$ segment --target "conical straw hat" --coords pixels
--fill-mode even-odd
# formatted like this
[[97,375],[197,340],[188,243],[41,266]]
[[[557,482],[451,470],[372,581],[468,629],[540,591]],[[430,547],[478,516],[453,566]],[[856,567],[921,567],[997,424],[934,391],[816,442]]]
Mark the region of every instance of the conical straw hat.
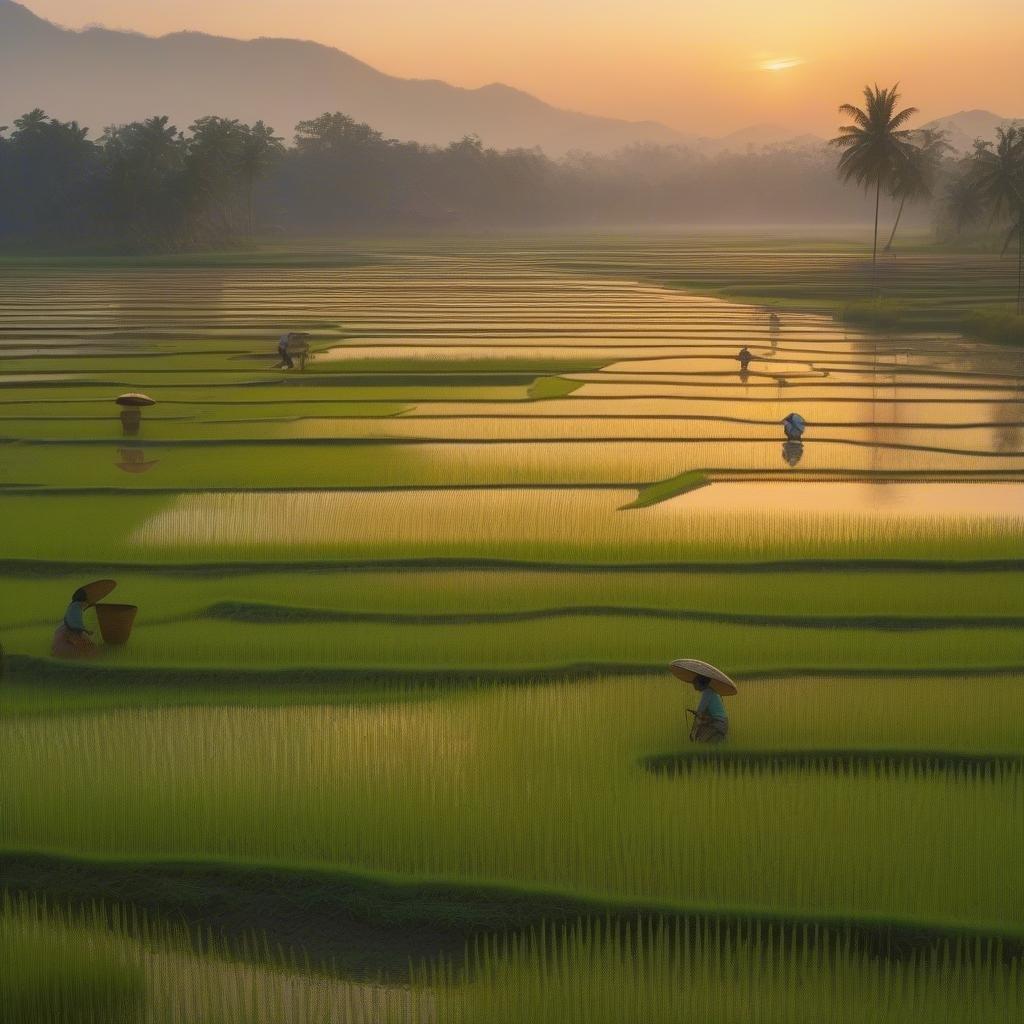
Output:
[[155,400],[142,393],[127,393],[121,395],[115,399],[116,404],[126,407],[141,407],[152,406],[156,404]]
[[703,661],[691,659],[679,659],[672,662],[669,668],[673,675],[682,681],[692,684],[697,675],[708,677],[712,690],[723,696],[734,696],[738,691],[736,684],[726,675],[718,669]]
[[86,601],[88,605],[94,605],[101,601],[113,591],[117,585],[116,581],[109,579],[101,579],[86,585],[82,588],[86,594]]

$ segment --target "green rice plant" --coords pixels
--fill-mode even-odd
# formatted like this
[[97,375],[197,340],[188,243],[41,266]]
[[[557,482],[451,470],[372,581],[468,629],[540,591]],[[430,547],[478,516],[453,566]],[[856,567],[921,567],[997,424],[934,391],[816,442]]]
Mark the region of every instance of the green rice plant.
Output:
[[[686,746],[685,708],[696,700],[680,683],[660,678],[456,693],[434,701],[346,707],[160,709],[67,717],[20,717],[0,723],[6,768],[0,779],[0,847],[115,857],[204,859],[346,868],[426,879],[459,879],[650,902],[669,907],[761,910],[1018,928],[1024,917],[1024,866],[1014,853],[1024,820],[1024,777],[1018,769],[936,773],[890,765],[847,774],[707,768],[669,779],[652,776],[639,759]],[[855,748],[1019,751],[1023,741],[1019,679],[966,681],[944,677],[914,681],[871,680],[744,684],[729,706],[734,719],[730,743],[740,749]]]
[[[144,570],[122,566],[116,569],[120,596],[140,606],[140,626],[180,618],[197,618],[219,607],[255,605],[278,610],[280,621],[302,622],[344,614],[394,616],[396,624],[419,617],[460,617],[571,612],[580,608],[609,615],[653,617],[661,613],[723,622],[734,616],[748,626],[813,625],[897,631],[925,626],[1012,625],[1018,609],[1024,608],[1024,570],[977,571],[925,568],[900,570],[885,566],[853,570],[787,566],[776,569],[656,568],[641,570],[567,567],[550,569],[430,568],[334,568],[285,563],[277,567],[255,564],[229,570],[196,564]],[[28,627],[45,630],[56,622],[66,600],[89,572],[108,571],[108,566],[72,568],[30,564],[0,573],[0,631]]]
[[145,981],[142,963],[125,956],[121,944],[99,928],[88,929],[72,927],[67,921],[52,922],[39,908],[28,905],[16,906],[6,894],[0,904],[0,1006],[5,1024],[135,1024],[141,1020],[145,1004]]
[[741,1020],[753,1024],[920,1024],[940,1020],[949,1024],[1001,1024],[1012,1019],[1024,1002],[1024,976],[1017,962],[1006,968],[993,961],[993,952],[955,943],[896,963],[878,959],[856,946],[841,932],[815,932],[811,950],[772,927],[696,928],[677,920],[657,923],[638,921],[634,927],[593,923],[570,928],[550,928],[519,937],[499,937],[476,945],[465,968],[442,967],[423,971],[421,986],[437,992],[438,1019],[456,1024],[486,1021],[496,1024],[678,1024],[683,1021],[728,1024]]
[[830,558],[994,558],[1015,556],[1021,524],[1018,516],[983,518],[957,514],[910,517],[894,514],[811,514],[785,509],[746,513],[691,511],[685,503],[665,503],[641,514],[616,511],[634,497],[629,491],[479,489],[468,493],[438,491],[404,492],[185,495],[128,534],[127,543],[141,557],[173,557],[174,552],[211,550],[226,558],[280,558],[303,553],[344,557],[438,557],[473,556],[565,561],[729,561]]
[[692,470],[680,474],[669,479],[648,486],[639,491],[636,498],[623,508],[646,508],[705,486],[710,483],[705,473],[699,470]]
[[231,958],[218,941],[206,941],[206,952],[198,952],[190,935],[182,929],[129,916],[115,909],[96,908],[80,915],[32,901],[4,899],[0,906],[0,954],[4,955],[0,994],[4,1024],[400,1024],[428,1024],[435,1019],[430,996],[399,986],[387,986],[369,981],[348,981],[323,972],[310,972],[292,955],[255,950],[249,959]]
[[200,954],[182,930],[114,913],[112,924],[97,910],[79,916],[31,902],[7,902],[0,920],[0,939],[12,953],[0,982],[8,1024],[290,1024],[519,1024],[523,1021],[556,1024],[674,1024],[685,1021],[815,1024],[822,1019],[847,1024],[923,1024],[940,1019],[955,1024],[1001,1024],[1012,1019],[1024,996],[1020,964],[1000,962],[998,948],[951,942],[895,960],[879,959],[841,930],[818,929],[787,933],[778,927],[737,923],[718,930],[681,918],[606,924],[596,921],[478,939],[463,960],[431,962],[415,970],[410,986],[384,985],[310,972],[286,952],[251,951],[245,960],[227,956],[213,942]]
[[531,399],[541,400],[564,398],[581,388],[581,382],[559,377],[544,377],[537,380],[530,388],[528,394]]
[[[315,613],[291,616],[235,605],[202,617],[156,624],[136,623],[129,645],[105,649],[95,665],[122,670],[168,667],[186,671],[190,668],[283,670],[302,680],[303,669],[396,670],[466,670],[487,673],[517,671],[526,676],[533,670],[579,665],[655,669],[687,651],[699,650],[707,659],[725,665],[734,673],[782,675],[795,670],[941,671],[1024,667],[1019,625],[966,629],[956,625],[902,632],[833,627],[651,619],[639,620],[614,614],[575,615],[571,612],[499,622],[404,622],[383,617],[318,621]],[[48,655],[54,624],[6,631],[7,650],[39,657]]]

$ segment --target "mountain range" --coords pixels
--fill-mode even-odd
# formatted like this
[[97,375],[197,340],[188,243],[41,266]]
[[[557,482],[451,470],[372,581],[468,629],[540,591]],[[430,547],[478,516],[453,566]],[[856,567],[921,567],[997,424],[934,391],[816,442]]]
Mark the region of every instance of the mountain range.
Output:
[[[709,155],[770,147],[820,147],[824,140],[771,125],[756,125],[720,138],[688,136],[654,121],[626,121],[560,109],[518,89],[497,83],[474,89],[456,87],[439,80],[405,79],[386,74],[340,50],[304,40],[263,38],[246,41],[186,31],[157,37],[100,28],[73,31],[50,23],[13,0],[0,0],[0,125],[37,106],[56,117],[88,126],[95,137],[106,127],[161,113],[183,128],[200,116],[214,113],[252,123],[260,118],[288,137],[298,121],[336,110],[368,123],[388,137],[442,145],[474,133],[494,148],[539,147],[554,157],[573,150],[607,153],[635,143],[678,145]],[[984,111],[966,111],[931,123],[948,131],[956,148],[968,149],[978,135],[989,138],[1004,119]]]

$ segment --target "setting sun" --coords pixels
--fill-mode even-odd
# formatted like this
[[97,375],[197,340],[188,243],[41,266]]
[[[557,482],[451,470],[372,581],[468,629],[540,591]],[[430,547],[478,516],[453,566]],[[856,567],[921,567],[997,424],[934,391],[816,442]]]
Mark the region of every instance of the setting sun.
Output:
[[788,70],[801,65],[805,62],[802,59],[789,57],[791,58],[780,58],[764,60],[759,63],[759,68],[764,71],[777,72]]

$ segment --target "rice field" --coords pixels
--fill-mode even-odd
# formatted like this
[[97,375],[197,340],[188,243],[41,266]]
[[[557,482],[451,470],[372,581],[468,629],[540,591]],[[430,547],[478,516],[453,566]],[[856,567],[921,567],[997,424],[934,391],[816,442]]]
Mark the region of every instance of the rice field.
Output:
[[[0,910],[1,998],[21,1022],[231,1022],[774,1021],[1012,1022],[1021,1012],[1024,661],[1024,356],[933,327],[933,258],[916,254],[890,272],[915,309],[915,331],[893,335],[849,325],[794,301],[855,293],[860,274],[848,243],[663,237],[393,240],[211,264],[7,263],[0,284],[0,747],[0,862],[19,866]],[[119,580],[114,599],[139,605],[130,641],[81,664],[52,658],[49,641],[73,589],[103,576]],[[696,697],[661,669],[679,656],[707,658],[740,680],[726,745],[694,760],[686,712]],[[205,866],[221,880],[192,931],[186,905],[199,891],[157,876],[177,863]],[[276,367],[276,337],[288,329],[310,332],[313,357],[304,373]],[[985,257],[939,268],[987,295]],[[301,891],[315,871],[317,895],[286,911],[256,902]],[[112,399],[139,390],[156,400],[134,423]],[[779,421],[795,410],[809,422],[802,442],[786,441]],[[367,941],[359,970],[328,955]],[[229,934],[240,929],[258,936],[241,952]],[[773,305],[734,301],[730,293],[766,296]],[[319,906],[347,906],[342,926]]]

